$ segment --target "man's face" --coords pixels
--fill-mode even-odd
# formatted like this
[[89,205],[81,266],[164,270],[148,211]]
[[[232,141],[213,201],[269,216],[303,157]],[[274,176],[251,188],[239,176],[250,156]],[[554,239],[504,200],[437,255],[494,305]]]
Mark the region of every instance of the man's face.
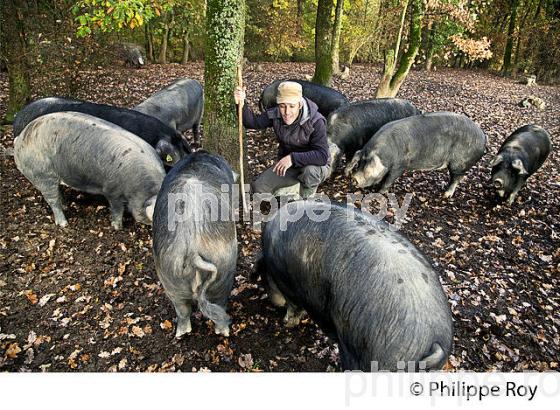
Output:
[[301,102],[297,103],[282,103],[278,104],[279,110],[282,117],[283,121],[286,125],[291,125],[297,118],[299,114],[299,110],[300,110],[302,106]]

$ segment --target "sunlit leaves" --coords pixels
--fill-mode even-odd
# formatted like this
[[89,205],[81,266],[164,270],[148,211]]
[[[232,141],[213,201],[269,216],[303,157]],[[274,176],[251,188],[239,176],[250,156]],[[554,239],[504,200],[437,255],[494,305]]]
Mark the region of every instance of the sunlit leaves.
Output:
[[72,11],[79,25],[76,32],[77,36],[82,37],[92,34],[92,30],[101,30],[102,32],[119,31],[125,28],[133,29],[143,26],[146,22],[155,17],[172,8],[175,2],[172,0],[165,1],[157,0],[80,0],[73,6]]

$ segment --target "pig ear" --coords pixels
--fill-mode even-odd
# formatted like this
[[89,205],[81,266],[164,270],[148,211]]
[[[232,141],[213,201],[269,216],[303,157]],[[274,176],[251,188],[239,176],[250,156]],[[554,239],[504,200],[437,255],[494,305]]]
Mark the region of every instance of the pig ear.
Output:
[[239,178],[240,175],[234,171],[232,169],[232,174],[234,182],[237,182]]
[[351,161],[346,167],[344,172],[347,177],[349,176],[357,165],[358,164],[361,153],[361,150],[357,150],[359,151],[356,151]]
[[528,173],[520,159],[515,159],[512,163],[512,167],[517,170],[520,175],[524,175],[528,174]]
[[497,155],[491,163],[490,162],[490,167],[493,167],[497,165],[503,161],[503,156],[501,155]]
[[378,171],[377,174],[385,174],[387,171],[387,166],[386,168],[377,154],[374,154],[373,158],[373,162],[376,170]]
[[173,152],[173,150],[166,141],[162,140],[160,140],[156,145],[155,149],[159,156],[159,157],[163,159],[165,163],[172,163],[174,162],[174,158],[172,156],[169,152]]

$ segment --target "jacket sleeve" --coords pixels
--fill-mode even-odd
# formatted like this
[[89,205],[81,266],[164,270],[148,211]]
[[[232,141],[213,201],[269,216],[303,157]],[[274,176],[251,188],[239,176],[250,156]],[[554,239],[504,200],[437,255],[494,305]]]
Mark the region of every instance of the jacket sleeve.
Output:
[[295,167],[302,167],[308,165],[324,166],[328,163],[329,155],[326,128],[326,121],[324,118],[320,118],[313,124],[314,130],[310,136],[309,145],[309,150],[304,152],[292,152],[291,154],[292,162]]
[[243,124],[246,128],[253,129],[263,129],[272,126],[272,121],[269,117],[267,112],[265,111],[258,115],[255,115],[246,102],[243,106]]

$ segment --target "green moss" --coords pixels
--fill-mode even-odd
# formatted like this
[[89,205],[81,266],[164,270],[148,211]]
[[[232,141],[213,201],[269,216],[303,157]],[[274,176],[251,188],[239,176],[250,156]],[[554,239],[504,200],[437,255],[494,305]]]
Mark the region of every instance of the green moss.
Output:
[[207,6],[207,14],[205,56],[205,104],[204,127],[204,145],[207,150],[223,155],[235,168],[239,155],[236,109],[233,98],[233,91],[237,84],[237,67],[243,56],[243,41],[245,21],[245,2],[237,0],[209,0]]

